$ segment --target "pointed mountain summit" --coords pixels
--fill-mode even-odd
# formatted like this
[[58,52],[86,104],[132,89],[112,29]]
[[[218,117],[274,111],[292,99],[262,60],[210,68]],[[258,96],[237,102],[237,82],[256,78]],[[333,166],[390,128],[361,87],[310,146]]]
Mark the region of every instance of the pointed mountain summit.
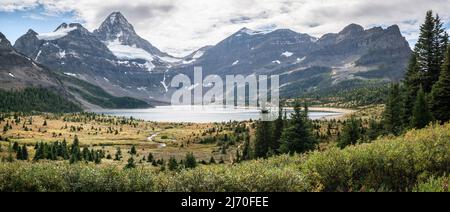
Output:
[[339,34],[343,34],[356,33],[363,32],[365,28],[360,25],[352,23],[352,24],[349,25],[344,28]]
[[94,31],[94,34],[102,41],[106,43],[112,43],[119,44],[127,46],[131,46],[142,49],[146,51],[151,54],[158,56],[169,56],[165,53],[164,53],[155,47],[149,42],[139,36],[136,32],[134,28],[123,15],[122,13],[118,12],[112,12],[103,22],[98,29]]
[[11,42],[10,44],[9,40],[7,40],[5,36],[0,32],[0,50],[8,50],[12,49]]
[[43,87],[52,87],[57,89],[55,90],[63,90],[60,86],[59,82],[49,71],[42,67],[37,64],[29,58],[17,52],[11,45],[10,41],[0,32],[0,90],[19,89],[36,86]]

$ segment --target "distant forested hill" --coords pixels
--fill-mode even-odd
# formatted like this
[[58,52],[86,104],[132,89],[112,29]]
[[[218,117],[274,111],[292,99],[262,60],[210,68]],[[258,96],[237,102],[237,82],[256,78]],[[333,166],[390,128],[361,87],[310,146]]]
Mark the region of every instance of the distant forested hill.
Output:
[[18,111],[23,112],[31,112],[35,111],[40,112],[78,112],[82,111],[81,106],[74,103],[47,89],[43,88],[28,88],[18,91],[6,91],[0,90],[0,112],[14,112]]

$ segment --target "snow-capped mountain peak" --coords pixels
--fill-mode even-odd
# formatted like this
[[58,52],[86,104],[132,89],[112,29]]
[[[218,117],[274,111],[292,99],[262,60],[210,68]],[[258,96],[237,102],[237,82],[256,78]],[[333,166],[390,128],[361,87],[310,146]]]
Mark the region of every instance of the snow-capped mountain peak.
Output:
[[71,32],[78,29],[79,26],[74,24],[68,25],[65,23],[61,24],[55,31],[51,32],[38,34],[37,37],[40,40],[56,40],[66,36]]
[[118,12],[114,12],[108,16],[94,33],[100,40],[106,44],[111,51],[120,59],[143,59],[150,62],[154,61],[155,59],[159,59],[163,63],[171,63],[178,62],[179,59],[162,52],[146,40],[142,38],[136,33],[134,28],[128,21],[122,13]]
[[267,34],[271,32],[273,32],[273,30],[265,30],[263,31],[253,30],[245,27],[243,28],[236,33],[235,35],[239,37],[239,36],[246,35],[250,36],[257,35],[262,35]]
[[11,43],[7,40],[5,36],[0,32],[0,50],[3,49],[12,49]]
[[98,29],[93,32],[98,35],[101,40],[108,41],[113,41],[117,39],[123,44],[131,44],[131,40],[135,37],[138,37],[133,27],[123,15],[119,12],[114,12],[108,16]]

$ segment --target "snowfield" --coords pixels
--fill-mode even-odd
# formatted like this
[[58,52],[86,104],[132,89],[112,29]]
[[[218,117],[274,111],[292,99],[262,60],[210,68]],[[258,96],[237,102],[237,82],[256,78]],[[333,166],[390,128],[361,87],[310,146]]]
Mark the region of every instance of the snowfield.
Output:
[[77,76],[77,75],[73,73],[65,72],[64,74],[68,76],[78,77]]
[[154,60],[154,56],[142,49],[135,47],[121,44],[119,40],[114,40],[116,41],[107,42],[106,44],[110,51],[118,58],[124,60],[142,59],[150,62]]
[[56,40],[64,37],[68,35],[68,33],[77,29],[76,25],[75,27],[62,27],[59,29],[53,32],[46,33],[42,33],[38,35],[37,36],[38,39],[43,40]]
[[293,53],[288,51],[285,52],[280,55],[286,57],[288,57],[286,58],[293,56]]
[[197,59],[203,56],[204,54],[204,52],[202,51],[197,51],[193,56],[192,58],[195,59]]

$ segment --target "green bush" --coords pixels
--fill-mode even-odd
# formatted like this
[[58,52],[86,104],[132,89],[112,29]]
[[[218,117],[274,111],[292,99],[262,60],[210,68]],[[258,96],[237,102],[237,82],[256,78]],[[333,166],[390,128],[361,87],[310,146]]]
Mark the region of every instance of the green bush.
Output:
[[429,178],[425,176],[447,176],[450,171],[450,124],[443,126],[433,126],[423,130],[409,132],[404,136],[391,139],[387,138],[378,140],[373,143],[354,146],[341,150],[336,148],[304,155],[298,155],[290,156],[284,155],[264,160],[258,160],[250,161],[239,164],[201,165],[193,169],[182,170],[178,172],[166,171],[158,171],[158,168],[147,165],[139,165],[131,170],[112,165],[78,164],[71,165],[66,162],[41,162],[37,163],[21,162],[8,163],[0,162],[0,191],[34,191],[95,192],[162,191],[197,192],[213,191],[220,192],[236,192],[329,191],[448,191],[448,178]]
[[426,173],[441,176],[446,173],[450,173],[450,124],[443,126],[436,126],[425,130],[417,131],[413,130],[404,136],[392,139],[382,139],[370,144],[366,144],[350,147],[343,150],[333,149],[323,152],[317,152],[311,155],[304,165],[303,173],[307,176],[308,182],[313,186],[315,190],[328,191],[411,191],[418,181],[420,175]]
[[449,187],[450,179],[450,175],[447,177],[442,177],[438,178],[434,177],[429,178],[428,180],[422,183],[420,183],[415,187],[414,191],[417,192],[450,192]]

